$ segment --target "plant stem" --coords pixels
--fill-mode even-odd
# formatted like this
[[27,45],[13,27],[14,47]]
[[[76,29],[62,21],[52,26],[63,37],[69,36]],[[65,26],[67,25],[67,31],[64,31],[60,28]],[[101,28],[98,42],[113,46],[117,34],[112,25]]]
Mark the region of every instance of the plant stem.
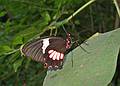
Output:
[[86,3],[86,4],[81,7],[70,16],[66,19],[62,21],[56,23],[55,26],[58,27],[69,22],[69,21],[81,11],[88,6],[94,2],[96,0],[90,0],[90,1]]
[[18,49],[16,49],[14,50],[3,54],[5,55],[9,55],[14,53],[20,50]]
[[90,1],[81,7],[69,17],[65,20],[67,20],[67,22],[73,18],[75,16],[81,11],[89,5],[95,1],[96,0],[90,0]]
[[120,10],[118,4],[116,0],[113,0],[114,3],[118,13],[118,14],[120,18]]

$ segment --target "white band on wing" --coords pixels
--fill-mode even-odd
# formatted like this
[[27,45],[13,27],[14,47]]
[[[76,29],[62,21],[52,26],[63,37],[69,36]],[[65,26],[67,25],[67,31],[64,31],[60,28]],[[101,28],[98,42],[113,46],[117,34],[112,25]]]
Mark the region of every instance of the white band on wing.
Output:
[[64,59],[64,54],[53,50],[49,50],[48,52],[49,54],[49,58],[53,59],[54,60],[59,60]]
[[43,39],[43,47],[42,45],[43,54],[45,54],[45,51],[46,49],[49,45],[49,38],[45,38],[47,39]]

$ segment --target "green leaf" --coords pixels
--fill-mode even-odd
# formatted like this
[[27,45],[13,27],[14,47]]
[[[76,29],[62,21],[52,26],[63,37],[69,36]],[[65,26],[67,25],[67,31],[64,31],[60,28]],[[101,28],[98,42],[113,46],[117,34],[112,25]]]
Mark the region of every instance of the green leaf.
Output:
[[12,57],[10,57],[8,62],[12,64],[17,60],[20,58],[20,51],[16,51],[15,53],[10,56]]
[[4,54],[8,52],[10,52],[14,49],[11,49],[9,46],[5,45],[1,45],[0,48],[0,55]]
[[16,36],[13,41],[13,45],[23,44],[23,37],[19,36]]
[[6,13],[5,11],[1,12],[0,13],[0,17],[4,16]]
[[23,38],[26,40],[31,38],[35,35],[36,35],[38,31],[35,27],[31,27],[29,28],[28,28],[24,30],[23,30],[16,34],[17,39],[15,40],[20,39],[21,39],[21,41],[18,42],[21,43],[22,43],[22,39]]
[[42,13],[42,17],[44,18],[45,22],[47,22],[48,23],[51,19],[49,13],[47,11]]
[[18,68],[22,65],[23,59],[19,59],[21,60],[17,60],[13,65],[13,69],[14,67],[15,72],[17,72]]
[[[117,57],[119,52],[120,46],[120,29],[118,29],[102,34],[96,34],[87,40],[86,43],[88,44],[87,46],[84,42],[81,46],[88,52],[86,52],[80,47],[78,47],[69,53],[66,57],[67,58],[63,67],[63,69],[57,71],[47,72],[47,75],[44,81],[44,82],[43,86],[107,86],[110,82],[112,79],[115,72],[117,61]],[[73,62],[70,60],[73,59]]]
[[6,23],[5,24],[5,33],[8,34],[11,30],[10,26],[11,24],[10,20],[8,19]]

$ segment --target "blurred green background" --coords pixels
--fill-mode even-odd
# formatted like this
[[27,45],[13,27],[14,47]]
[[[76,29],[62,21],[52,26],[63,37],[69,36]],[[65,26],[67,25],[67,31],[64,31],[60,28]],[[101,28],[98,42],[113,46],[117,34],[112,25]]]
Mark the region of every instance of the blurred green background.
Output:
[[[63,24],[65,28],[71,35],[72,40],[74,43],[72,49],[76,47],[92,35],[97,32],[103,33],[117,28],[120,27],[120,18],[117,11],[113,0],[97,0],[93,3],[86,7],[75,16],[66,23],[65,24],[60,21],[62,21],[69,17],[70,16],[77,10],[82,6],[88,2],[90,1],[88,0],[0,0],[0,86],[42,86],[43,81],[46,74],[46,70],[44,70],[43,66],[39,63],[32,61],[21,56],[19,49],[21,45],[33,39],[38,37],[49,36],[58,36],[65,37],[66,34],[63,29]],[[55,25],[58,23],[56,22],[61,22],[57,28],[51,27],[49,26]],[[115,80],[120,81],[119,77],[117,76],[113,81]],[[120,6],[120,1],[119,0],[117,1],[119,8]]]

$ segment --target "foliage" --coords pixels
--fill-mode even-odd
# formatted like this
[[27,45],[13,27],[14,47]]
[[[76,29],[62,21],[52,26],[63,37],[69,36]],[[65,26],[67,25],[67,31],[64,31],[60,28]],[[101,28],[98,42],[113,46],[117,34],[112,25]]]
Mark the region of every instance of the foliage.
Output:
[[[61,22],[70,17],[75,11],[88,2],[90,1],[88,0],[37,0],[0,0],[0,86],[14,86],[12,85],[19,86],[25,85],[30,86],[42,86],[44,78],[45,78],[46,74],[46,69],[45,71],[42,65],[42,64],[32,61],[22,56],[19,50],[21,45],[29,41],[40,36],[48,36],[52,35],[65,37],[65,33],[63,29],[63,23],[65,28],[71,34],[72,38],[72,40],[74,43],[71,49],[71,50],[75,48],[81,43],[93,34],[97,32],[105,32],[110,31],[119,27],[119,18],[116,10],[112,0],[101,0],[94,2],[96,3],[89,4],[89,7],[86,7],[75,16],[71,18],[67,23]],[[59,27],[55,28],[54,27],[55,25],[59,25]]]

